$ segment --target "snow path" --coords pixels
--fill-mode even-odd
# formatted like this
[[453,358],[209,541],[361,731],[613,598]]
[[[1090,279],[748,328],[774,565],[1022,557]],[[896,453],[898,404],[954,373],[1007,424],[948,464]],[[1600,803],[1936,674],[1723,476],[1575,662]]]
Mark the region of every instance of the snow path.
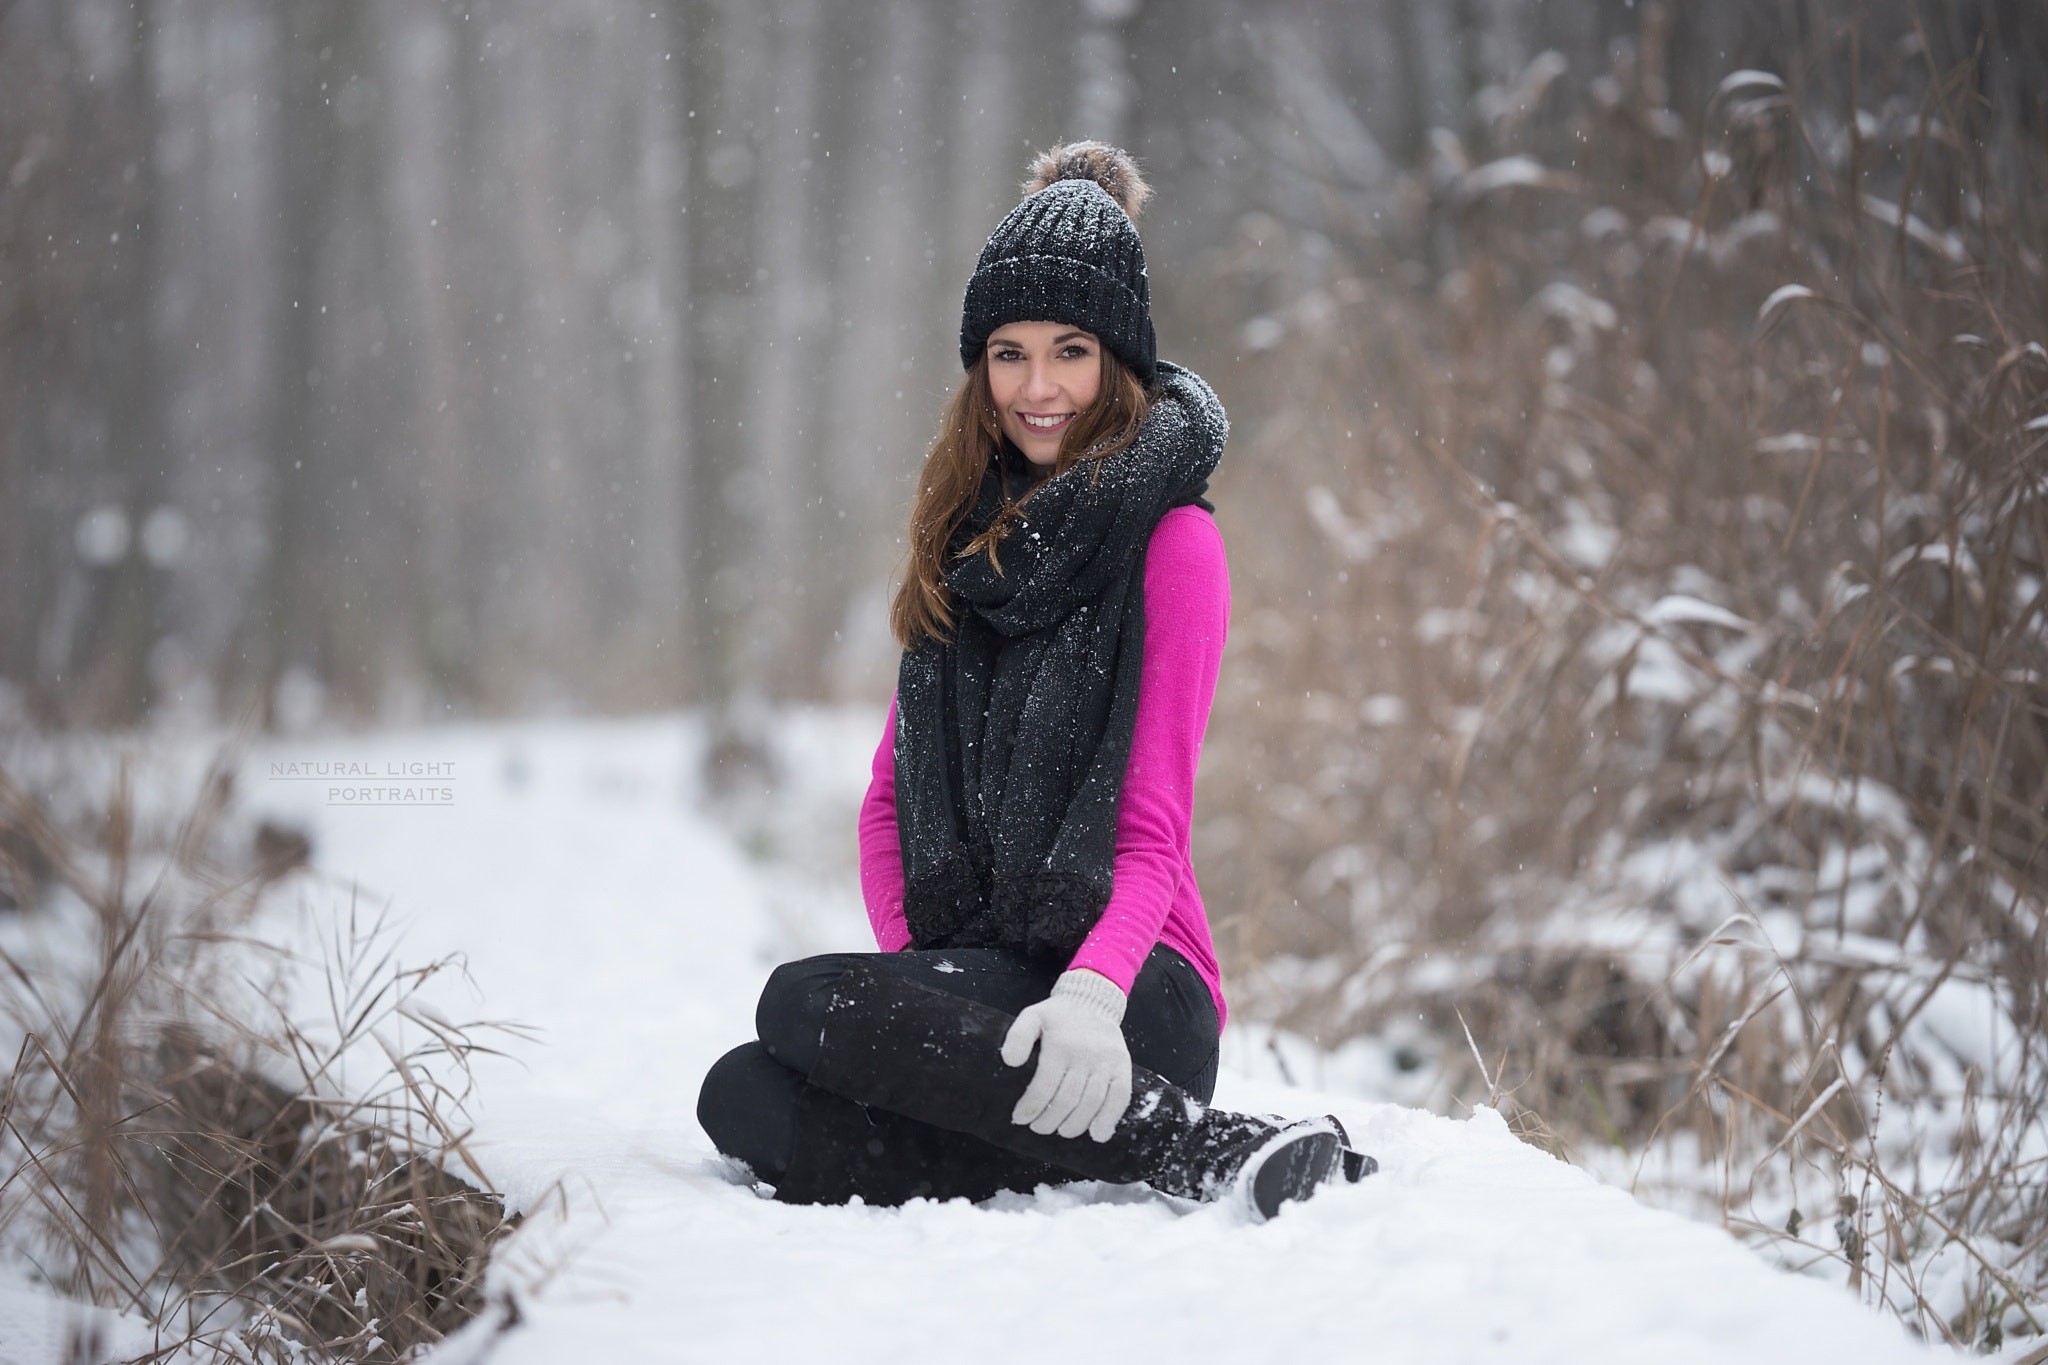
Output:
[[[436,1362],[720,1361],[738,1359],[1080,1361],[1137,1359],[1471,1361],[1907,1361],[1935,1356],[1838,1287],[1773,1271],[1720,1231],[1657,1212],[1512,1138],[1491,1110],[1460,1122],[1357,1097],[1317,1095],[1226,1070],[1218,1103],[1289,1113],[1337,1112],[1384,1171],[1255,1228],[1229,1208],[1182,1206],[1144,1191],[1091,1185],[983,1205],[918,1203],[901,1210],[784,1207],[734,1182],[693,1119],[698,1080],[717,1055],[750,1036],[753,995],[773,963],[806,952],[871,946],[850,874],[810,901],[796,899],[797,874],[748,857],[728,831],[693,812],[694,726],[672,718],[443,729],[280,743],[250,756],[241,790],[254,807],[308,824],[321,870],[359,878],[366,900],[390,899],[412,964],[454,949],[466,953],[479,994],[444,1007],[537,1025],[545,1041],[479,1067],[478,1154],[489,1176],[530,1218],[493,1267],[493,1286],[516,1289],[524,1322],[499,1335],[481,1321],[436,1352]],[[270,760],[454,763],[455,803],[444,809],[327,806],[324,782],[266,781]],[[811,756],[808,801],[844,824],[818,833],[850,868],[853,808],[878,722],[867,715],[792,717],[793,741]],[[305,887],[316,914],[346,906],[345,890]]]

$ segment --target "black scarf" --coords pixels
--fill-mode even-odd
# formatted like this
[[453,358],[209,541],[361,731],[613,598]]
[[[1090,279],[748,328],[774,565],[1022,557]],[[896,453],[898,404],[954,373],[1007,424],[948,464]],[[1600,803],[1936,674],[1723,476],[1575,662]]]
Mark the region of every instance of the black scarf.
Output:
[[1003,454],[990,462],[973,507],[949,543],[946,576],[958,618],[951,642],[923,641],[902,655],[897,696],[896,803],[906,879],[905,917],[916,947],[1000,947],[1048,958],[1069,958],[1097,922],[1111,894],[1117,808],[1134,728],[1142,659],[1144,551],[1159,518],[1174,505],[1210,505],[1202,496],[1228,435],[1225,413],[1213,390],[1190,370],[1159,361],[1161,392],[1131,445],[1111,456],[1081,462],[1039,486],[999,544],[1000,573],[983,553],[957,559],[960,548],[989,526],[1005,503]]

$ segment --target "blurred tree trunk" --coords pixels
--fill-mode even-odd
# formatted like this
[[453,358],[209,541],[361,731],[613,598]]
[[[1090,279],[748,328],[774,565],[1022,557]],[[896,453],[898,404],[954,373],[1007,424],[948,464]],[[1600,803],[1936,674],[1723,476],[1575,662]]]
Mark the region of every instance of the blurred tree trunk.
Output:
[[688,498],[692,583],[702,608],[692,649],[700,661],[701,698],[712,730],[707,786],[716,793],[762,770],[766,757],[759,710],[761,676],[755,629],[763,595],[755,553],[762,499],[758,472],[750,459],[757,416],[748,351],[756,336],[755,271],[769,264],[757,254],[757,198],[762,168],[756,101],[768,78],[761,57],[764,14],[745,0],[696,0],[694,38],[684,49],[687,85],[685,119],[691,142],[687,198],[692,360],[689,373],[693,457]]
[[439,8],[387,9],[380,10],[387,98],[382,105],[378,143],[384,162],[384,190],[398,264],[392,301],[405,361],[396,377],[405,390],[405,447],[414,471],[394,492],[395,509],[403,516],[413,568],[409,601],[392,604],[431,697],[442,702],[474,696],[476,631],[462,575],[474,545],[472,413],[462,376],[463,342],[452,256],[454,192],[466,169],[452,152],[457,119],[450,108],[460,88],[448,18]]
[[1396,54],[1393,70],[1400,85],[1383,93],[1380,101],[1395,111],[1389,120],[1396,130],[1390,142],[1397,159],[1410,167],[1420,165],[1427,150],[1428,115],[1419,59],[1419,42],[1414,7],[1428,0],[1384,0],[1384,11],[1390,44]]
[[[74,545],[77,521],[97,469],[78,427],[89,408],[85,332],[97,318],[93,260],[86,232],[105,241],[100,198],[119,181],[119,165],[106,144],[122,136],[101,105],[102,89],[84,81],[67,9],[59,0],[20,0],[0,23],[0,176],[0,350],[0,583],[0,674],[24,687],[27,712],[37,719],[61,724],[73,680],[69,669],[89,582]],[[50,249],[59,233],[85,238],[68,251]]]
[[191,681],[197,694],[211,693],[217,707],[243,707],[255,700],[257,662],[263,652],[267,515],[272,459],[267,437],[274,422],[273,386],[278,377],[274,348],[278,261],[276,185],[280,163],[277,59],[283,28],[267,11],[247,2],[181,10],[198,28],[196,69],[184,79],[185,114],[179,137],[198,143],[199,157],[165,173],[180,188],[172,293],[186,300],[192,315],[175,319],[164,341],[182,370],[167,398],[183,427],[183,502],[192,519],[192,538],[172,607],[174,628],[192,642]]
[[138,721],[155,700],[149,671],[150,652],[159,635],[160,571],[151,557],[150,518],[165,504],[170,454],[159,362],[158,319],[159,283],[162,272],[160,201],[163,194],[155,146],[166,112],[159,97],[157,63],[159,14],[154,0],[135,0],[128,15],[129,49],[120,105],[120,121],[133,135],[121,176],[130,185],[114,265],[119,313],[114,354],[109,356],[110,454],[130,535],[127,553],[107,572],[100,638],[89,638],[84,717],[92,724],[124,726]]
[[463,355],[461,375],[465,437],[479,455],[473,477],[464,482],[467,573],[462,584],[474,702],[489,710],[511,710],[519,705],[525,660],[520,637],[526,605],[520,597],[516,569],[532,510],[523,503],[525,482],[515,477],[533,441],[512,395],[523,392],[517,341],[523,285],[514,268],[515,151],[505,133],[500,93],[505,81],[502,52],[490,43],[483,23],[458,21],[451,24],[455,42],[451,89],[451,161],[461,189],[450,201],[451,266]]
[[[822,47],[832,58],[821,64],[817,101],[821,159],[814,169],[809,195],[817,224],[822,297],[815,363],[808,377],[818,418],[807,452],[816,477],[804,503],[809,546],[822,572],[810,588],[805,619],[821,639],[837,639],[866,561],[860,558],[863,527],[852,520],[842,494],[848,416],[837,405],[837,380],[851,333],[845,260],[851,236],[849,218],[865,188],[857,155],[863,134],[864,92],[869,81],[876,40],[873,22],[847,5],[826,5],[822,15]],[[836,661],[824,664],[827,688],[836,683]]]
[[922,102],[931,65],[931,27],[925,6],[896,0],[880,18],[853,25],[834,46],[856,73],[839,150],[847,160],[837,194],[844,207],[836,261],[835,339],[827,374],[828,417],[819,434],[829,513],[842,528],[826,549],[839,574],[837,619],[844,620],[850,603],[870,600],[901,558],[900,539],[914,474],[956,360],[942,365],[939,342],[956,331],[959,279],[937,288],[935,222],[920,207],[939,201],[938,158],[925,154],[937,131],[926,127]]
[[650,632],[654,674],[649,683],[659,704],[673,704],[691,693],[692,620],[687,562],[686,462],[689,454],[687,373],[689,336],[683,309],[688,296],[686,204],[683,193],[688,174],[687,110],[683,104],[685,64],[673,30],[656,21],[636,57],[642,74],[636,100],[638,158],[632,186],[637,272],[628,291],[639,446],[637,484],[641,492],[631,511],[634,591],[641,628]]
[[1082,22],[1077,33],[1076,85],[1072,138],[1095,138],[1122,147],[1129,137],[1137,91],[1130,70],[1133,35],[1143,0],[1082,0]]
[[752,446],[760,516],[750,576],[766,587],[757,606],[758,651],[765,689],[776,698],[817,696],[822,686],[821,666],[827,658],[807,606],[833,579],[806,532],[807,507],[819,497],[815,376],[822,351],[817,331],[826,318],[818,269],[810,192],[821,156],[818,116],[820,0],[778,0],[768,45],[773,102],[762,140],[759,238],[762,303],[756,313],[763,335],[752,348],[752,402],[758,414]]
[[[44,557],[32,553],[35,522],[29,498],[36,479],[34,453],[42,447],[35,411],[25,401],[38,365],[29,288],[0,291],[0,579],[10,586],[0,597],[0,679],[17,680],[32,698],[35,691],[34,641],[48,569]],[[32,10],[11,15],[14,22],[0,26],[0,160],[22,166],[16,184],[30,184],[42,168],[29,149],[49,142],[48,132],[35,126],[53,103],[50,52],[34,43],[45,17]],[[26,195],[0,196],[0,271],[11,277],[35,251]]]
[[589,605],[582,590],[579,548],[587,543],[589,497],[579,439],[571,439],[569,382],[577,362],[569,348],[570,320],[579,303],[568,254],[564,204],[566,138],[563,113],[549,101],[556,86],[546,78],[554,63],[567,61],[559,45],[572,40],[537,22],[524,31],[509,59],[499,97],[509,144],[516,277],[522,282],[512,373],[517,383],[517,406],[530,443],[518,481],[521,516],[511,563],[514,590],[526,628],[518,642],[520,667],[528,677],[525,704],[557,705],[568,700],[568,679],[556,670],[591,657]]
[[947,35],[953,52],[947,138],[948,224],[946,246],[936,262],[941,295],[949,284],[963,291],[982,243],[1015,201],[1024,166],[1018,123],[1018,52],[1021,42],[1018,8],[1001,0],[968,0],[955,11],[953,31]]
[[[391,31],[374,5],[358,5],[353,20],[334,44],[322,77],[335,128],[334,160],[327,168],[331,204],[321,265],[319,445],[329,468],[321,515],[329,545],[322,563],[322,683],[333,713],[359,719],[418,704],[416,687],[422,668],[415,621],[429,599],[420,570],[421,502],[405,417],[417,373],[401,356],[409,298],[401,225],[393,214],[385,177],[390,81],[377,52],[389,46]],[[415,137],[430,144],[431,134],[422,128]]]
[[1455,121],[1449,125],[1455,129],[1466,147],[1476,159],[1491,156],[1485,127],[1473,96],[1486,82],[1485,56],[1490,15],[1480,0],[1453,0],[1450,10],[1451,33],[1448,69],[1452,78],[1449,94],[1449,103]]
[[338,199],[335,171],[341,138],[327,84],[340,56],[356,48],[361,14],[356,6],[292,0],[278,7],[277,61],[279,122],[274,179],[277,271],[269,345],[273,372],[269,392],[266,564],[260,580],[254,677],[266,729],[279,725],[279,681],[294,666],[317,670],[327,662],[320,569],[331,547],[323,522],[334,476],[320,421],[323,268]]

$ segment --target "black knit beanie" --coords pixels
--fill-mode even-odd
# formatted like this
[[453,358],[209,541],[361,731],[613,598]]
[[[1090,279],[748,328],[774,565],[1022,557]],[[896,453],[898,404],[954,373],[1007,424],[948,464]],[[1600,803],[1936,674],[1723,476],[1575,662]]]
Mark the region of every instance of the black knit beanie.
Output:
[[[966,290],[960,333],[962,367],[971,369],[992,331],[1012,321],[1062,322],[1091,332],[1143,381],[1152,382],[1156,372],[1156,341],[1149,310],[1149,287],[1143,249],[1130,217],[1116,199],[1092,178],[1062,178],[1045,185],[1019,203],[988,237]],[[1059,172],[1084,177],[1092,168],[1084,161]]]

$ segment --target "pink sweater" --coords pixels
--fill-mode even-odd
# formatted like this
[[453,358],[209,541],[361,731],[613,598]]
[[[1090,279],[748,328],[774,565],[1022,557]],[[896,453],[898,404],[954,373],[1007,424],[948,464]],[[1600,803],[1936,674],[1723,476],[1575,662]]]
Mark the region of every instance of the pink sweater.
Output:
[[[1189,857],[1195,775],[1227,634],[1230,596],[1225,546],[1211,514],[1196,506],[1168,510],[1148,541],[1144,583],[1145,625],[1140,688],[1131,753],[1119,803],[1111,897],[1099,921],[1068,965],[1097,971],[1127,992],[1154,945],[1162,942],[1184,956],[1209,987],[1221,1026],[1227,1012],[1208,923]],[[900,951],[911,944],[903,910],[905,883],[896,814],[893,756],[896,714],[893,698],[858,822],[862,891],[877,943],[885,951]]]

